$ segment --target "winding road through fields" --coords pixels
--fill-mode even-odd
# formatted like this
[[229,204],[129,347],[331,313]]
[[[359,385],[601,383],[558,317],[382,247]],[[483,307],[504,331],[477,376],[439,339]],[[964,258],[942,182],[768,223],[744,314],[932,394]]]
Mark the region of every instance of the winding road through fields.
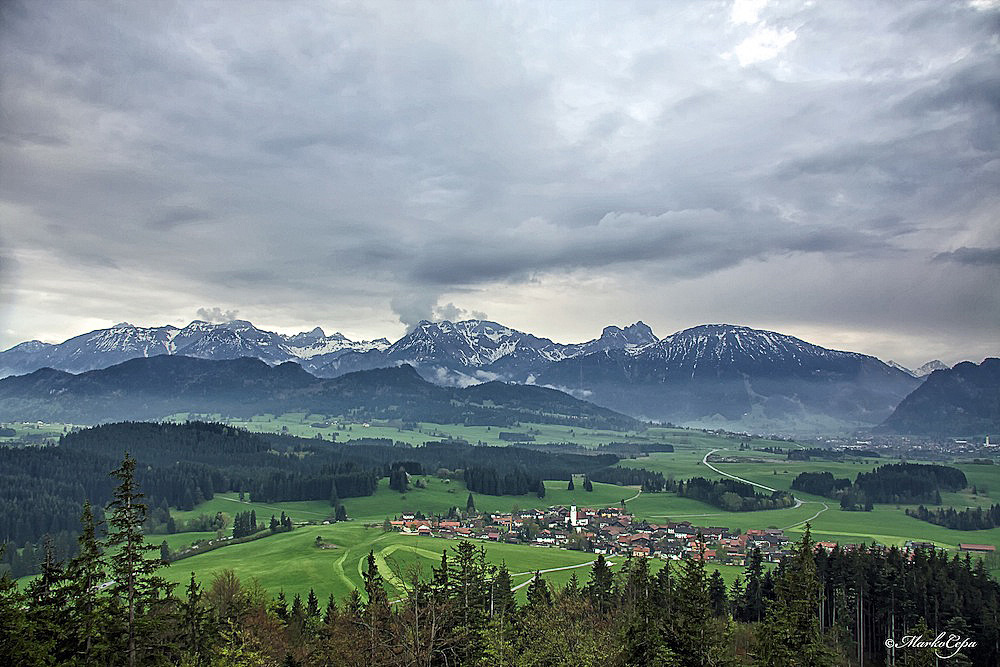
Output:
[[[707,452],[703,458],[702,463],[712,470],[721,475],[773,492],[779,490],[737,476],[723,471],[708,462],[708,458],[714,453],[720,451],[725,451],[725,448],[717,448]],[[823,505],[823,509],[819,510],[816,514],[804,520],[795,523],[782,529],[787,530],[811,521],[830,508],[825,502],[813,501],[804,501],[793,495],[795,502],[793,509],[807,503],[817,503]]]
[[[590,562],[574,565],[545,569],[527,572],[512,573],[511,576],[523,575],[526,574],[543,574],[551,572],[581,568],[591,566],[595,561],[590,561]],[[516,591],[530,584],[534,577],[533,576],[526,581],[511,588],[511,590]],[[615,564],[610,560],[606,562],[609,567]]]

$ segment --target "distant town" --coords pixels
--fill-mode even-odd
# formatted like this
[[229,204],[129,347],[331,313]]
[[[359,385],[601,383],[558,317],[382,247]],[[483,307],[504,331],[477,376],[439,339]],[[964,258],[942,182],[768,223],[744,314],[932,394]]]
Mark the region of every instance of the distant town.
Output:
[[[607,555],[646,557],[674,560],[693,558],[724,565],[745,566],[748,554],[754,549],[759,550],[765,562],[777,563],[791,551],[790,541],[782,529],[772,528],[741,531],[719,526],[697,526],[687,521],[656,523],[640,520],[620,507],[587,508],[574,506],[554,506],[544,509],[527,509],[509,513],[481,513],[452,518],[424,517],[418,513],[405,513],[382,524],[385,529],[407,534],[448,539],[469,539],[567,549]],[[961,544],[960,551],[974,553],[995,553],[994,545]],[[907,551],[936,546],[930,542],[908,541],[903,548]],[[838,546],[836,542],[819,541],[815,546],[829,551]],[[861,545],[844,544],[843,549],[855,549]]]

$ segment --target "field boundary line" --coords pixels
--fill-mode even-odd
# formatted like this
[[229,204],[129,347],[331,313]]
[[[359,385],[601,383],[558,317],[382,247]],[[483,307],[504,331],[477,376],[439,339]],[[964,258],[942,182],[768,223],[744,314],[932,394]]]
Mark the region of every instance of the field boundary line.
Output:
[[[529,574],[534,575],[535,573],[544,574],[557,571],[561,571],[580,568],[589,566],[596,562],[596,559],[593,561],[576,565],[566,566],[559,567],[512,574],[511,576]],[[526,581],[511,588],[512,593],[520,589],[529,585],[534,580],[533,576]],[[609,566],[615,564],[611,561],[606,561]]]

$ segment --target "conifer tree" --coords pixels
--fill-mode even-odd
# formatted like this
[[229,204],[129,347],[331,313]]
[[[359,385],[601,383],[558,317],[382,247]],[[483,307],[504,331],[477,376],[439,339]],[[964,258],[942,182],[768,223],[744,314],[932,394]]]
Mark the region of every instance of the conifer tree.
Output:
[[538,613],[543,613],[545,609],[552,606],[552,598],[547,583],[541,576],[540,572],[536,571],[532,580],[527,589],[527,606],[528,610]]
[[309,617],[318,618],[320,613],[318,599],[313,589],[311,587],[307,597],[306,609],[306,613]]
[[142,527],[145,521],[147,509],[135,479],[136,462],[127,452],[121,466],[110,474],[121,482],[114,490],[113,498],[108,507],[111,511],[110,526],[107,542],[109,549],[115,551],[110,560],[110,572],[113,584],[110,590],[116,604],[123,614],[124,628],[124,653],[129,667],[135,667],[141,649],[158,635],[158,622],[152,608],[162,601],[161,594],[168,594],[171,586],[155,573],[163,565],[157,557],[147,557],[148,553],[158,551],[157,547],[146,542]]
[[477,549],[471,542],[463,540],[453,549],[453,557],[450,562],[448,575],[451,601],[454,609],[454,634],[462,649],[462,654],[465,661],[470,662],[480,655],[482,648],[483,634],[487,624],[489,608],[488,575],[484,549]]
[[84,665],[99,664],[101,660],[100,655],[106,647],[106,627],[104,622],[107,616],[106,600],[98,588],[107,581],[107,562],[102,552],[102,546],[97,537],[98,528],[89,499],[84,504],[81,516],[82,529],[78,539],[78,553],[68,564],[66,573],[71,622],[67,628],[70,651],[73,659]]
[[585,594],[589,599],[594,608],[601,613],[607,612],[611,608],[612,599],[613,575],[609,566],[605,560],[603,554],[599,554],[592,566],[589,581],[584,590]]
[[574,482],[573,477],[574,476],[570,475],[568,484],[567,489],[567,490],[571,491],[575,490]]
[[726,664],[728,652],[728,634],[725,622],[713,619],[704,560],[704,544],[699,553],[684,560],[678,578],[672,627],[674,632],[667,638],[682,664],[702,666]]
[[379,574],[373,551],[370,551],[367,559],[366,568],[363,574],[364,587],[367,598],[363,614],[363,620],[368,638],[368,653],[371,665],[377,664],[381,644],[390,614],[388,599],[385,589],[383,577]]
[[329,625],[333,623],[338,613],[338,609],[335,597],[332,592],[329,596],[328,601],[323,616],[323,624]]
[[817,667],[836,664],[835,658],[821,630],[817,613],[820,585],[817,576],[810,526],[806,523],[806,529],[792,557],[788,559],[782,572],[775,582],[776,598],[769,606],[760,635],[759,659],[770,667],[791,667],[804,664]]
[[56,556],[52,537],[46,534],[43,546],[43,558],[40,575],[27,586],[26,591],[29,603],[28,618],[36,640],[46,647],[46,653],[53,654],[60,658],[63,651],[63,629],[68,620],[68,601],[64,565]]
[[713,615],[719,617],[727,615],[729,605],[727,596],[725,583],[719,570],[714,570],[709,579],[709,597]]
[[211,659],[211,651],[215,629],[212,620],[212,614],[203,601],[204,595],[192,571],[189,583],[186,589],[186,595],[180,606],[182,645],[183,652],[188,664],[198,667],[209,664]]

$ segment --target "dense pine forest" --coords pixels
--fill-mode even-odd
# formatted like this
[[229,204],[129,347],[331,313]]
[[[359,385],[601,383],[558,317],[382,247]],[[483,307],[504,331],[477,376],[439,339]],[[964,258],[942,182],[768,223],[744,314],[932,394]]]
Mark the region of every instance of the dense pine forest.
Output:
[[870,511],[875,503],[915,504],[920,503],[941,504],[940,491],[957,491],[967,486],[968,482],[964,473],[955,467],[932,464],[899,463],[880,466],[870,472],[859,473],[853,483],[847,478],[834,478],[830,472],[802,472],[793,481],[790,488],[841,500],[841,509]]
[[906,513],[910,516],[955,530],[964,530],[968,531],[989,529],[1000,525],[1000,504],[994,504],[987,508],[980,507],[957,510],[953,507],[933,509],[929,509],[922,505],[915,510],[907,509]]

